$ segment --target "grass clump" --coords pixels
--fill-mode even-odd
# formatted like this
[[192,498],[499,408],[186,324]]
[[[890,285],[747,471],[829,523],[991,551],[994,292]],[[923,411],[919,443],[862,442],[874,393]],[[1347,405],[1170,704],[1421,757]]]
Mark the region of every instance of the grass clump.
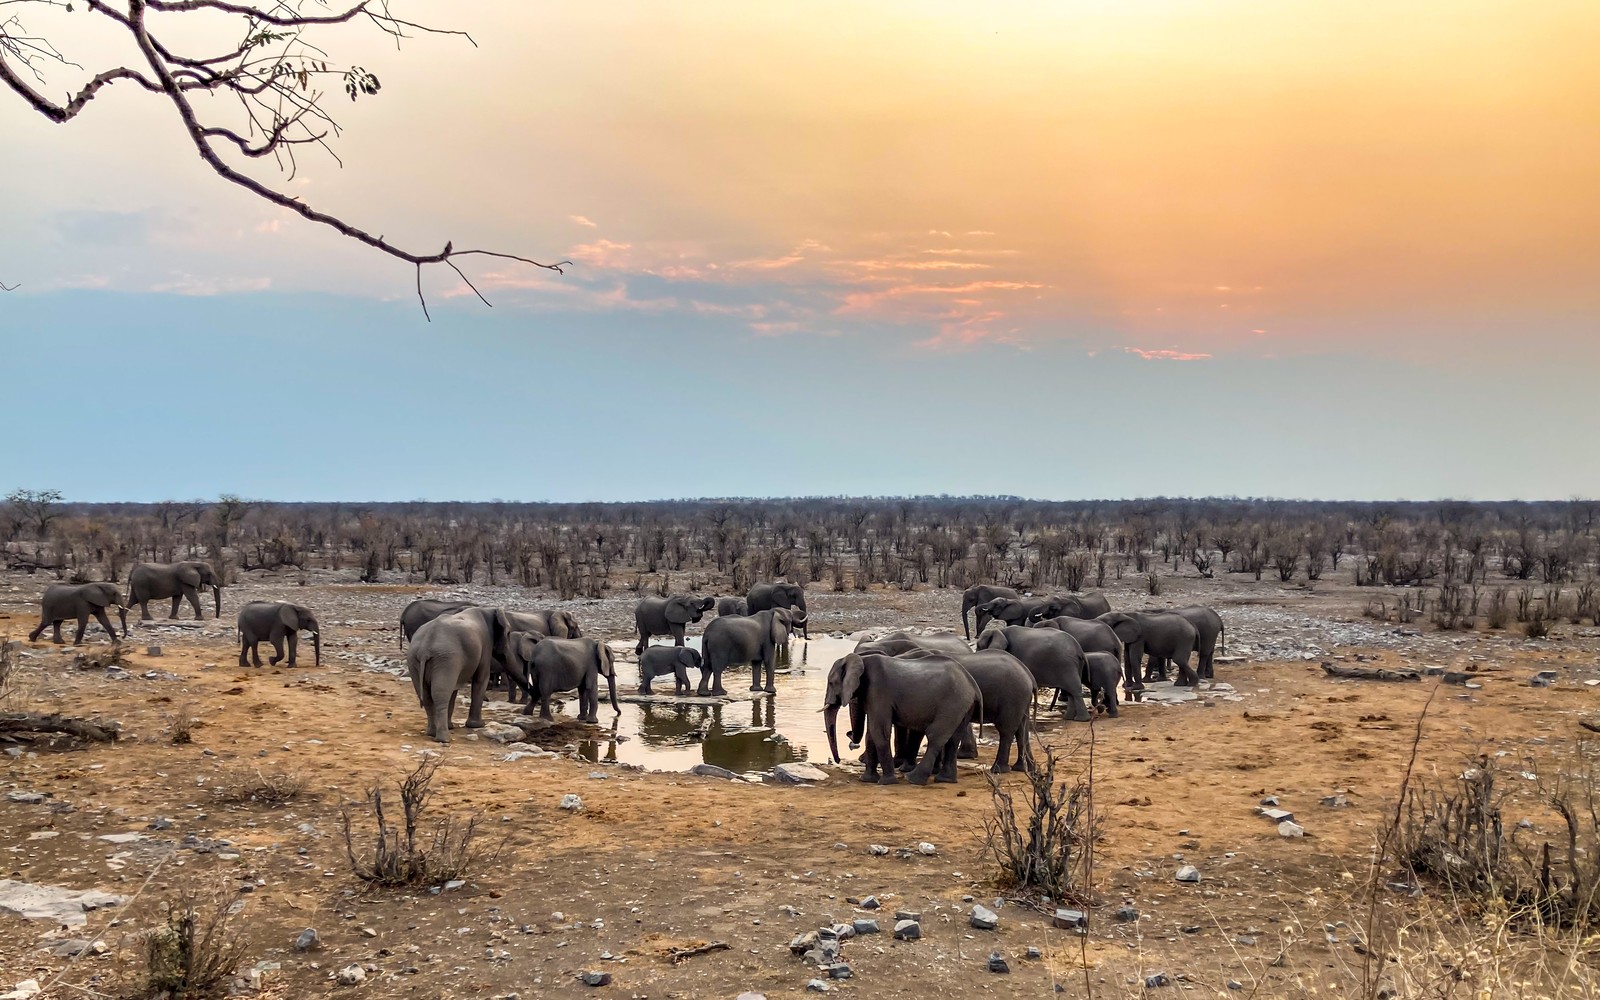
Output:
[[[434,885],[466,877],[480,863],[492,862],[500,853],[500,847],[485,851],[479,841],[476,818],[463,822],[453,817],[433,820],[429,829],[423,829],[433,792],[432,783],[441,759],[428,755],[399,784],[400,825],[393,825],[390,816],[393,802],[380,786],[372,786],[361,804],[347,803],[341,810],[341,822],[349,863],[354,874],[363,881],[387,887]],[[358,808],[371,814],[371,828],[362,834],[355,813]],[[370,847],[357,848],[356,839],[370,840]]]

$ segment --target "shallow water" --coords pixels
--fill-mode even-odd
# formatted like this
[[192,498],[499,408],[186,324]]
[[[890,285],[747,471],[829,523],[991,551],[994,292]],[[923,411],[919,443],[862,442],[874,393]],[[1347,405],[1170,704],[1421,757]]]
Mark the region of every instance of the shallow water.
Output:
[[[754,700],[712,705],[622,703],[611,734],[628,738],[581,741],[578,752],[591,760],[626,762],[662,770],[685,770],[704,762],[736,772],[768,770],[775,765],[795,761],[826,761],[828,755],[821,710],[827,674],[834,661],[854,649],[855,641],[821,637],[808,640],[792,639],[789,650],[789,672],[776,674],[777,695],[759,694]],[[630,650],[629,661],[617,664],[618,695],[637,691],[638,672]],[[723,686],[733,695],[744,695],[750,682],[750,670],[725,670]],[[673,691],[671,675],[653,680],[653,690],[659,694]],[[611,711],[602,685],[600,717],[603,726],[610,726]],[[576,715],[576,700],[566,700],[562,713]],[[698,684],[699,672],[689,671],[691,685]],[[689,637],[688,644],[698,648],[700,637]]]

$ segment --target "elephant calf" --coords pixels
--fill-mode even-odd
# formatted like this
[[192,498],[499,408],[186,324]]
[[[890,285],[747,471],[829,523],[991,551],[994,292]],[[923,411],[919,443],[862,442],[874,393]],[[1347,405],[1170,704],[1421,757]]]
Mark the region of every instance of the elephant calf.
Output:
[[658,645],[647,648],[640,658],[639,665],[640,682],[639,693],[646,695],[653,694],[652,680],[659,676],[673,675],[675,683],[674,694],[684,696],[693,694],[687,674],[688,669],[697,669],[704,677],[705,667],[699,652],[690,647],[682,647]]
[[288,603],[262,602],[246,603],[238,613],[237,628],[240,639],[239,667],[247,667],[247,654],[255,667],[261,668],[258,646],[261,641],[271,642],[274,652],[268,662],[275,667],[285,656],[284,646],[287,639],[287,666],[295,668],[299,632],[304,631],[310,634],[314,648],[314,664],[320,667],[320,626],[313,612],[304,607]]
[[64,644],[60,624],[67,619],[76,619],[77,625],[73,645],[81,644],[91,615],[104,629],[115,644],[119,637],[106,614],[106,608],[113,606],[118,608],[123,637],[128,636],[127,619],[127,607],[123,605],[119,588],[115,584],[102,582],[73,585],[53,585],[47,589],[41,599],[41,616],[39,624],[28,636],[29,642],[36,641],[46,628],[53,626],[53,643]]
[[1122,666],[1118,655],[1100,651],[1085,652],[1088,673],[1086,681],[1093,707],[1103,707],[1108,716],[1114,718],[1119,717],[1117,687],[1122,678]]

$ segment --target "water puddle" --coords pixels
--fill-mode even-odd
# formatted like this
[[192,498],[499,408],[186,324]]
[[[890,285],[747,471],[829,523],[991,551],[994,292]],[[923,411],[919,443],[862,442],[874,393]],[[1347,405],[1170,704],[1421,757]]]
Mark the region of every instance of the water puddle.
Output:
[[[786,762],[827,760],[827,745],[820,711],[828,672],[836,660],[854,649],[855,641],[822,637],[807,640],[795,639],[790,643],[788,673],[776,674],[777,695],[754,694],[754,700],[737,700],[722,704],[623,703],[614,727],[602,684],[601,724],[611,730],[612,738],[579,742],[579,752],[590,760],[630,763],[661,770],[686,770],[704,762],[736,772],[763,771]],[[633,694],[638,688],[637,665],[629,649],[626,662],[617,661],[618,695]],[[748,696],[749,668],[724,672],[724,688],[736,698]],[[658,695],[673,691],[671,675],[654,679],[652,688]],[[576,700],[570,698],[563,706],[563,714],[576,715]],[[689,671],[691,686],[699,683],[699,672]],[[698,648],[699,637],[689,637],[688,644]]]

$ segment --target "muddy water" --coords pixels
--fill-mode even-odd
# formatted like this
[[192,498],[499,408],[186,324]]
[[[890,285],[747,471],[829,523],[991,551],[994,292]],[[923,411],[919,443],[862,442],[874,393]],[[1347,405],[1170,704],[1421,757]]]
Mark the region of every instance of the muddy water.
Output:
[[[854,641],[821,637],[808,640],[795,639],[790,643],[788,673],[776,674],[776,695],[758,694],[754,700],[712,705],[623,703],[612,734],[628,738],[580,742],[579,752],[590,759],[625,762],[662,770],[685,770],[704,762],[736,772],[765,770],[783,762],[827,760],[827,745],[820,711],[827,674],[834,661],[854,649]],[[749,668],[724,672],[723,686],[732,694],[743,695],[750,686]],[[637,691],[637,663],[617,663],[618,694]],[[674,681],[670,675],[653,680],[655,693],[671,693]],[[601,720],[604,726],[612,716],[602,689]],[[575,699],[562,706],[565,714],[576,714]],[[698,684],[698,672],[689,671],[690,684]],[[698,647],[699,637],[690,637],[689,644]]]

